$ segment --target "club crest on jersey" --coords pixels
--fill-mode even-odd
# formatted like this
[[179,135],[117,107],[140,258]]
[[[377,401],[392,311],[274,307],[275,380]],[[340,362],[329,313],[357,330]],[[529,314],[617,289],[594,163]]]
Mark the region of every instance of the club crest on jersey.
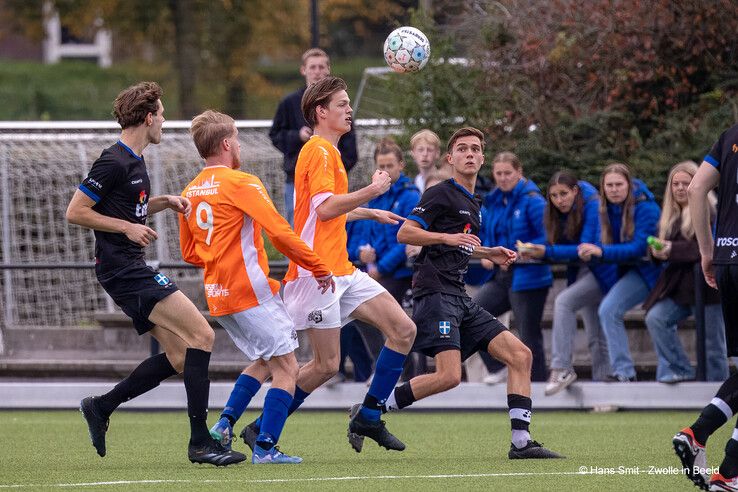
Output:
[[318,323],[322,322],[323,318],[321,310],[314,310],[308,314],[308,321],[310,321],[314,323]]
[[463,229],[463,233],[468,234],[472,233],[471,232],[471,225],[470,223],[466,223]]
[[159,285],[164,286],[171,284],[171,282],[169,278],[163,274],[160,273],[155,276],[154,275],[154,279]]
[[136,205],[135,212],[136,217],[143,218],[147,216],[148,200],[147,194],[145,190],[141,190],[139,195],[138,202]]
[[441,336],[441,338],[450,338],[451,326],[451,325],[450,321],[439,321],[439,332]]

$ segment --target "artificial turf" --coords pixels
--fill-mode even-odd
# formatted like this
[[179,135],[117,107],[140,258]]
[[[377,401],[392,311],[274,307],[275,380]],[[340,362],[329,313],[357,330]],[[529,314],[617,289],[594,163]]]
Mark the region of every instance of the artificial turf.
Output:
[[[355,453],[346,441],[347,414],[336,412],[298,412],[290,418],[280,441],[282,451],[304,457],[301,465],[253,465],[245,463],[225,468],[190,464],[185,455],[189,428],[184,412],[151,412],[119,411],[111,418],[106,458],[98,457],[88,439],[86,426],[78,411],[1,411],[0,416],[0,490],[176,490],[423,490],[590,490],[695,490],[678,469],[680,464],[671,447],[672,434],[695,419],[697,412],[620,412],[616,413],[538,412],[533,416],[532,437],[568,457],[564,460],[507,460],[509,444],[509,421],[505,412],[409,412],[386,415],[388,428],[407,444],[405,452],[389,452],[367,440],[362,454]],[[727,423],[708,443],[709,466],[718,467],[733,426]],[[256,415],[251,411],[236,425],[236,433]],[[234,448],[243,452],[246,446],[239,441]]]

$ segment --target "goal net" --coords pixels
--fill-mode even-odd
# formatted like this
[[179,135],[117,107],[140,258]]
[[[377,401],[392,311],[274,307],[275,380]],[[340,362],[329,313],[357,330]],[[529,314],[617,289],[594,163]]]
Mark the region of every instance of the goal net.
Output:
[[[65,212],[70,198],[96,158],[119,137],[119,127],[113,123],[95,122],[39,123],[0,123],[0,296],[0,326],[75,326],[94,323],[94,312],[117,309],[99,286],[91,268],[94,256],[94,237],[92,231],[66,223]],[[148,146],[145,153],[153,194],[178,194],[199,171],[202,164],[188,131],[190,121],[167,121],[161,144]],[[238,121],[242,153],[243,170],[258,175],[267,187],[276,206],[283,212],[284,174],[282,170],[282,154],[272,146],[268,133],[271,121]],[[373,150],[378,139],[397,130],[369,120],[356,120],[359,161],[349,175],[351,189],[368,184],[373,170]],[[163,212],[150,217],[149,222],[160,238],[145,250],[147,260],[174,264],[181,261],[176,213]],[[164,271],[175,280],[200,278],[199,271],[173,268]]]

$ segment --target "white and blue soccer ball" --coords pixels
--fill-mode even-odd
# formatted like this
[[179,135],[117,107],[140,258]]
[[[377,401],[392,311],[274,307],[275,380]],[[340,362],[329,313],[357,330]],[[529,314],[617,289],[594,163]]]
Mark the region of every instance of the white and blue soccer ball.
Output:
[[419,29],[408,26],[403,26],[392,31],[385,40],[383,52],[385,60],[388,65],[393,71],[401,73],[408,72],[417,72],[425,66],[430,57],[430,44],[427,38]]

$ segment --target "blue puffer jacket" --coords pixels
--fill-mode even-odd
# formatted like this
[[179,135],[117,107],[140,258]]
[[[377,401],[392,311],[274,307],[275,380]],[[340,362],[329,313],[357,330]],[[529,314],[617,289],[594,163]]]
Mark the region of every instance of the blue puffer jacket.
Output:
[[359,250],[362,245],[366,235],[366,231],[372,223],[368,220],[357,220],[355,221],[350,221],[346,223],[347,237],[347,250],[350,262],[359,262]]
[[[630,240],[621,243],[620,236],[622,217],[622,206],[607,203],[607,212],[612,230],[614,244],[602,245],[603,253],[603,259],[612,262],[621,262],[638,260],[645,256],[647,251],[647,236],[656,235],[660,213],[660,208],[655,201],[654,196],[642,181],[634,178],[633,183],[635,200],[634,225],[634,234]],[[662,268],[652,263],[644,263],[635,267],[650,289],[653,288]],[[621,268],[619,273],[624,274],[630,268]]]
[[[578,184],[583,199],[582,226],[579,241],[573,241],[563,238],[557,244],[546,244],[545,258],[554,261],[579,261],[577,250],[578,245],[582,243],[601,244],[601,231],[599,215],[599,194],[596,188],[588,182],[580,180]],[[607,293],[617,279],[617,265],[595,262],[588,265],[598,282],[603,293]],[[570,266],[567,271],[567,276],[571,284],[576,278],[578,267]],[[568,214],[560,214],[560,227],[564,227]]]
[[[511,192],[503,193],[499,188],[494,190],[485,197],[482,212],[482,229],[480,233],[483,246],[502,246],[515,250],[517,240],[539,244],[545,244],[545,232],[543,217],[546,202],[537,186],[532,181],[522,178]],[[549,265],[515,265],[513,269],[512,290],[516,292],[551,287],[553,279]]]
[[[362,230],[363,235],[362,244],[369,244],[375,249],[377,258],[377,270],[384,276],[390,276],[397,279],[412,277],[412,269],[406,266],[407,258],[405,252],[406,245],[397,242],[397,233],[402,223],[395,225],[381,224],[372,220],[368,226]],[[409,215],[420,199],[420,193],[418,189],[408,177],[401,173],[399,178],[386,193],[370,201],[367,207],[390,211],[403,217]]]

